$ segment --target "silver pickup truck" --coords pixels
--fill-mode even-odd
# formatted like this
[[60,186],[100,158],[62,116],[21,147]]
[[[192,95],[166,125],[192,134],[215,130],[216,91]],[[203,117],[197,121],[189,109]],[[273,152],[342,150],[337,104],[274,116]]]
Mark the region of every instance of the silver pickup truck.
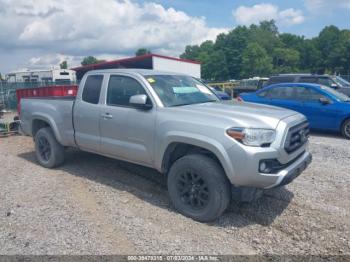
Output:
[[65,148],[72,147],[153,168],[167,176],[168,191],[174,207],[183,214],[199,221],[211,221],[221,215],[227,207],[232,197],[232,189],[269,189],[287,184],[299,175],[311,162],[311,156],[307,149],[308,139],[308,124],[304,116],[296,112],[275,107],[231,101],[221,102],[209,88],[191,76],[149,70],[127,69],[89,71],[82,79],[76,97],[61,97],[27,98],[21,100],[21,128],[24,133],[34,137],[37,161],[44,167],[53,168],[63,163]]

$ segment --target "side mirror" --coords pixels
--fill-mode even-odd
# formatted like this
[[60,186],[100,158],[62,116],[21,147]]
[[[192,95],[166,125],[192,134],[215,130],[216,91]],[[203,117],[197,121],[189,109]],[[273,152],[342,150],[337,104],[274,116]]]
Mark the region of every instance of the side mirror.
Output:
[[152,104],[147,104],[147,95],[143,94],[137,94],[139,95],[134,95],[130,97],[129,102],[129,104],[136,108],[141,109],[148,110],[152,108]]
[[323,105],[327,105],[331,103],[331,102],[328,98],[322,97],[320,99],[319,97],[319,102]]

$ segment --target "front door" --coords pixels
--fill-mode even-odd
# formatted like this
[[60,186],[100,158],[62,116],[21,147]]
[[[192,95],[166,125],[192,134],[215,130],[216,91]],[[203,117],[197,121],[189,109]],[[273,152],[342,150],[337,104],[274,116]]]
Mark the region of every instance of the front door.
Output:
[[[302,105],[299,111],[307,117],[310,123],[310,126],[315,129],[333,129],[336,125],[336,121],[338,118],[338,111],[335,107],[331,98],[327,97],[323,94],[316,90],[310,87],[296,87],[296,95],[301,102],[302,100]],[[329,101],[329,104],[322,104],[320,101],[321,98]]]
[[[153,158],[154,140],[155,109],[146,110],[134,108],[129,102],[131,96],[139,94],[144,94],[148,95],[145,89],[139,81],[131,76],[123,75],[110,75],[105,103],[101,108],[100,124],[101,136],[101,153],[132,162],[147,165],[152,165]],[[149,103],[152,102],[148,97]]]

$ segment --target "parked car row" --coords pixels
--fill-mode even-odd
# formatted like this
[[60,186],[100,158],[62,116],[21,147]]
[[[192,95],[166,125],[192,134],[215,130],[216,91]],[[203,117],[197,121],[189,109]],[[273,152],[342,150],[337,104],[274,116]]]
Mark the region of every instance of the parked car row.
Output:
[[349,96],[350,94],[350,83],[344,79],[338,76],[325,75],[309,74],[279,74],[281,75],[271,76],[269,80],[267,81],[266,86],[268,86],[272,84],[283,83],[312,83],[319,84],[321,85],[330,87],[339,91],[340,92],[345,94]]
[[311,129],[339,132],[348,139],[350,139],[350,97],[332,88],[320,84],[298,83],[284,83],[280,84],[273,84],[253,93],[242,93],[238,99],[242,101],[271,105],[290,109],[301,113],[307,117]]
[[[238,97],[242,93],[255,92],[265,87],[273,84],[282,83],[313,83],[322,85],[330,87],[339,91],[340,92],[350,96],[350,83],[346,80],[338,76],[328,75],[306,74],[277,74],[279,75],[274,75],[269,78],[255,77],[238,81],[236,81],[233,89],[227,95],[234,98]],[[213,92],[221,92],[220,96],[226,92],[215,85],[217,83],[209,84],[211,83],[207,84],[216,90]],[[224,96],[224,100],[228,100],[227,96]]]

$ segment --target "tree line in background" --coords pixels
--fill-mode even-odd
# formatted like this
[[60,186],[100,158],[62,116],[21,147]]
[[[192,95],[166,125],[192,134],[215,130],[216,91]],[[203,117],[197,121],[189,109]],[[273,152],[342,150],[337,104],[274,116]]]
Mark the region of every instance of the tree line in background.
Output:
[[[298,73],[339,74],[350,75],[350,30],[341,30],[333,25],[325,27],[318,36],[311,39],[288,33],[279,33],[279,32],[274,20],[261,22],[259,25],[243,26],[238,26],[229,32],[218,35],[215,42],[211,41],[206,41],[198,45],[190,45],[186,46],[185,52],[180,55],[181,58],[200,61],[201,65],[202,78],[208,80],[222,80],[246,78],[256,76],[268,76],[272,74],[283,73]],[[86,65],[104,62],[92,56],[89,56],[82,59],[81,65]],[[151,50],[144,48],[140,48],[135,53],[136,56],[150,54]],[[67,62],[63,61],[59,66],[63,69],[68,68]]]
[[327,26],[320,32],[318,36],[311,39],[288,33],[279,33],[279,32],[274,20],[261,22],[259,25],[243,26],[239,26],[229,32],[218,35],[215,42],[211,41],[206,41],[199,45],[190,45],[186,47],[185,51],[180,57],[186,59],[196,60],[201,62],[202,68],[202,78],[208,80],[220,80],[237,79],[258,76],[267,76],[278,73],[309,73],[350,74],[350,30],[341,30],[334,26]]

